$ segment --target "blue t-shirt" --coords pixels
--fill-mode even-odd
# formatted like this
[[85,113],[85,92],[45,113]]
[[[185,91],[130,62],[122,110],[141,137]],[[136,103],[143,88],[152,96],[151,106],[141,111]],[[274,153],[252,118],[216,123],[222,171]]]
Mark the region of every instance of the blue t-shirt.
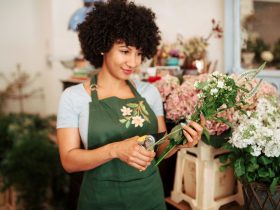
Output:
[[[83,84],[78,84],[65,89],[61,96],[60,100],[58,113],[57,120],[57,128],[79,128],[79,132],[83,143],[85,148],[87,148],[88,123],[89,111],[89,102],[91,102],[91,98],[88,94],[84,88]],[[141,96],[145,98],[147,102],[156,115],[157,116],[163,116],[163,108],[161,96],[156,87],[148,83],[137,80],[133,80],[137,90]]]

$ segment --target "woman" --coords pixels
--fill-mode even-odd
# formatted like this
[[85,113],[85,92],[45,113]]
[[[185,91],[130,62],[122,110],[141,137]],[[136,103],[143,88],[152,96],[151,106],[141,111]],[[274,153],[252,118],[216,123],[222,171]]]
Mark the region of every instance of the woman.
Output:
[[[80,43],[85,57],[93,65],[100,68],[99,73],[83,84],[76,85],[65,90],[61,98],[58,116],[57,134],[61,160],[64,168],[69,172],[85,171],[81,188],[78,205],[78,210],[119,210],[129,209],[134,210],[149,210],[153,209],[160,210],[166,209],[164,199],[161,180],[157,168],[152,166],[155,156],[160,154],[169,143],[162,144],[156,151],[148,151],[143,147],[139,146],[137,142],[138,137],[142,135],[166,131],[160,95],[154,86],[138,81],[129,81],[131,74],[135,72],[145,58],[151,58],[156,52],[160,39],[159,30],[154,21],[155,17],[154,13],[149,9],[124,0],[112,0],[106,3],[96,5],[96,9],[89,14],[85,21],[78,27]],[[190,147],[196,144],[201,137],[202,127],[195,122],[191,122],[184,127],[184,134],[188,140],[187,144],[180,147]],[[85,149],[81,149],[80,137],[84,145]],[[177,148],[169,154],[175,154]]]

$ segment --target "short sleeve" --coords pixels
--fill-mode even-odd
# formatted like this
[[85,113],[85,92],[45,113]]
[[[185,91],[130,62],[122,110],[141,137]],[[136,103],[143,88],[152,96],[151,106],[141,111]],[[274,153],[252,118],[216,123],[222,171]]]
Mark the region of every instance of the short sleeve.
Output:
[[67,88],[62,94],[60,99],[57,117],[57,128],[75,128],[79,126],[78,112],[77,112],[75,108],[72,94],[71,89]]
[[161,96],[158,90],[155,86],[151,85],[150,86],[150,91],[149,91],[151,95],[151,99],[149,100],[151,100],[150,105],[156,116],[164,116],[163,108],[163,104]]

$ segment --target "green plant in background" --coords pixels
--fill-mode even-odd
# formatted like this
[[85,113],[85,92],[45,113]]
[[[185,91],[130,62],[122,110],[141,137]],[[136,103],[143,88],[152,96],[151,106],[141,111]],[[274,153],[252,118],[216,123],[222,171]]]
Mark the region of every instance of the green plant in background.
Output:
[[4,80],[7,85],[4,90],[0,90],[0,113],[3,113],[3,109],[6,104],[7,101],[12,99],[13,100],[17,100],[19,103],[19,110],[22,114],[24,111],[23,101],[28,98],[38,96],[42,97],[43,93],[42,88],[38,88],[30,90],[25,90],[32,85],[36,80],[39,76],[39,74],[37,74],[31,78],[31,76],[25,72],[21,70],[21,67],[18,63],[16,71],[11,73],[11,79],[10,79],[5,75],[1,73],[0,74],[0,79]]
[[42,210],[50,207],[53,209],[62,209],[64,208],[67,194],[68,176],[64,171],[60,163],[58,149],[55,143],[51,141],[50,134],[54,132],[52,122],[54,117],[43,118],[38,115],[24,114],[9,114],[0,116],[0,175],[3,180],[2,190],[12,187],[16,189],[19,207],[25,210]]
[[267,51],[269,51],[270,47],[268,44],[266,44],[262,38],[257,38],[254,45],[255,59],[257,63],[261,63],[264,62],[261,57],[262,52]]
[[257,63],[262,63],[263,61],[261,57],[261,53],[270,49],[270,46],[264,42],[265,41],[261,38],[256,38],[255,40],[251,39],[246,40],[245,46],[242,50],[242,52],[251,52],[255,54],[254,58]]
[[280,37],[276,42],[274,46],[273,54],[274,58],[273,62],[276,66],[277,69],[280,69]]

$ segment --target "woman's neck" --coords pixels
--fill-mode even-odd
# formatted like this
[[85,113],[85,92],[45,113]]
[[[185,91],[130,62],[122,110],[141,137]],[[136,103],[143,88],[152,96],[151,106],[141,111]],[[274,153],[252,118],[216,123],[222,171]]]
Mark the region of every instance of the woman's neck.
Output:
[[127,86],[127,84],[125,80],[122,80],[118,79],[112,75],[110,73],[103,70],[99,70],[101,71],[98,74],[98,78],[97,85],[105,89],[111,89],[111,90],[123,88],[123,87]]

